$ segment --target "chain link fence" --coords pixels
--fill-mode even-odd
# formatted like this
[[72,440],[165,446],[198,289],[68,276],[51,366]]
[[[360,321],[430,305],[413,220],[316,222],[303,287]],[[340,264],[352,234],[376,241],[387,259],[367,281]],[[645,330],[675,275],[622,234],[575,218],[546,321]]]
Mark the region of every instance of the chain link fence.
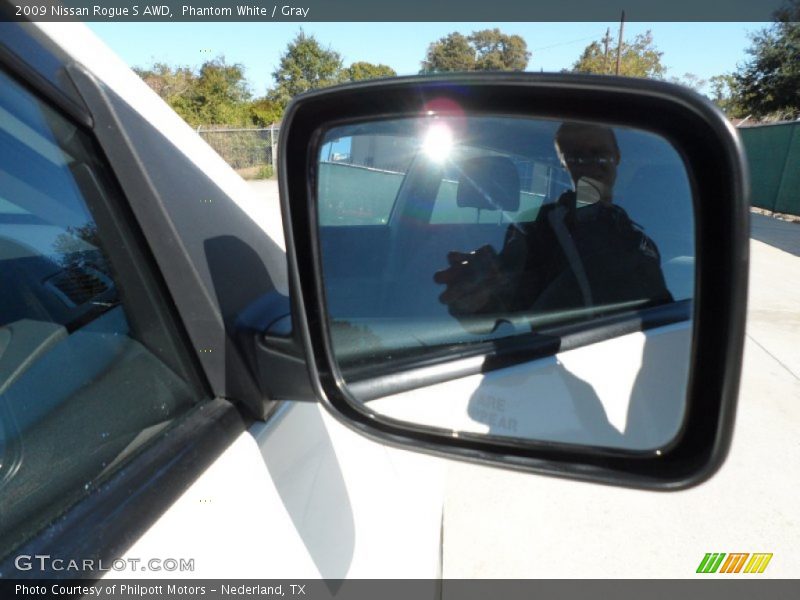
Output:
[[274,172],[275,163],[277,158],[277,145],[280,128],[276,126],[265,128],[234,128],[211,126],[199,126],[197,132],[227,163],[246,178],[258,178],[271,177]]

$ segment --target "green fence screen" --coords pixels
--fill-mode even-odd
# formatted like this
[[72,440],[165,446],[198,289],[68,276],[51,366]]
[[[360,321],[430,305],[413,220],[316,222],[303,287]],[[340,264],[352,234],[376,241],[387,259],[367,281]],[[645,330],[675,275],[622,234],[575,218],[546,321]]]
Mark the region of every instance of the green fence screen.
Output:
[[790,123],[741,128],[739,129],[746,151],[750,168],[751,186],[751,201],[754,206],[777,212],[800,215],[800,123]]

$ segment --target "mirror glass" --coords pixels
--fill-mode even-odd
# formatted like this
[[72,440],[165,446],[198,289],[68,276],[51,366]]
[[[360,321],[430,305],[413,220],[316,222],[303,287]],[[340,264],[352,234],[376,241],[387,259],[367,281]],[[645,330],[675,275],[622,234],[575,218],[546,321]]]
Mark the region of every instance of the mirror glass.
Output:
[[668,141],[653,133],[609,124],[464,114],[453,108],[439,115],[348,124],[327,130],[319,149],[317,169],[317,212],[324,291],[333,352],[352,396],[377,413],[411,423],[444,429],[450,435],[469,434],[639,450],[658,450],[675,437],[683,420],[691,343],[691,309],[695,272],[693,201],[689,178],[682,157]]

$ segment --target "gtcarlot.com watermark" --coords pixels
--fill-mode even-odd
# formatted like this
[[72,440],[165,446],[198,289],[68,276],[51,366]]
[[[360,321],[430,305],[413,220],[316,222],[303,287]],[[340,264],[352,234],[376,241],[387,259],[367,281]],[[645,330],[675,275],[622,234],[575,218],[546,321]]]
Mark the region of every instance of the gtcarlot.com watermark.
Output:
[[43,554],[35,555],[18,555],[14,561],[15,567],[20,571],[61,572],[82,572],[91,573],[115,571],[120,572],[195,572],[195,559],[175,558],[153,558],[145,559],[129,557],[110,560],[94,559],[66,559]]

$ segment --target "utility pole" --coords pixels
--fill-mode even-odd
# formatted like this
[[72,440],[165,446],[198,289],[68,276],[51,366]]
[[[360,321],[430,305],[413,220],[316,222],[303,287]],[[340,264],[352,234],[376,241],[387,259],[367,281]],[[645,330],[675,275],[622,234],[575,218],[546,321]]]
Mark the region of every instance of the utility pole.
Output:
[[625,18],[625,13],[623,9],[621,17],[618,42],[616,62],[616,69],[615,74],[619,76],[620,70],[621,52],[624,26]]
[[607,28],[607,31],[603,39],[604,47],[603,72],[604,74],[608,74],[609,68],[608,60],[609,56],[609,45],[611,40],[610,35],[610,28]]

